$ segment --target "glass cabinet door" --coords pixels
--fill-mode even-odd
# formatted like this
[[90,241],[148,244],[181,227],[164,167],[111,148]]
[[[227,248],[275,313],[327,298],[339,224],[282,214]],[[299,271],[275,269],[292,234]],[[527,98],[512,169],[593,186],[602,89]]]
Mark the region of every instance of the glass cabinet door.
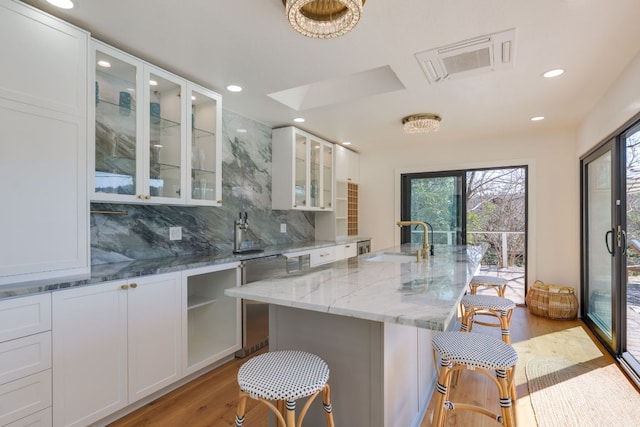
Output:
[[326,209],[332,209],[333,191],[333,154],[334,156],[333,144],[324,143],[322,149],[323,153],[322,160],[322,170],[323,196],[322,207]]
[[141,127],[138,102],[139,96],[139,81],[141,77],[139,63],[115,50],[98,45],[94,51],[95,81],[95,128],[94,161],[93,198],[109,201],[134,199],[137,193],[139,161],[139,138]]
[[145,198],[157,198],[173,200],[183,198],[184,190],[184,182],[183,178],[184,162],[183,142],[185,137],[183,125],[185,112],[183,101],[186,90],[184,81],[155,68],[147,67],[145,74],[148,93],[148,112],[145,116],[146,134],[149,143],[148,150],[148,161],[145,166],[148,168]]
[[221,201],[221,158],[220,141],[218,127],[221,117],[221,97],[213,92],[189,83],[187,87],[188,91],[188,113],[187,118],[191,124],[187,129],[189,143],[187,149],[187,164],[190,168],[190,173],[187,174],[187,186],[189,190],[187,197],[189,204],[208,205],[219,205]]
[[295,167],[294,207],[305,207],[307,203],[307,138],[303,135],[295,133],[295,155],[294,159]]
[[322,142],[312,139],[310,141],[310,179],[309,183],[310,187],[310,204],[307,206],[316,208],[320,207],[321,173],[321,160],[322,156],[321,149]]

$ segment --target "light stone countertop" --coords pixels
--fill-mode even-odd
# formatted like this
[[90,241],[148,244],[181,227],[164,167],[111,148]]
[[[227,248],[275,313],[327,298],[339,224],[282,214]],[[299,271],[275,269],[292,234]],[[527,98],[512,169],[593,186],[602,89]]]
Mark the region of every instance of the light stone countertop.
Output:
[[472,277],[476,272],[487,247],[481,246],[435,246],[435,256],[417,262],[414,254],[416,246],[405,245],[364,255],[316,268],[306,272],[251,283],[242,287],[225,290],[226,295],[278,305],[370,320],[407,325],[439,331],[446,330],[457,314],[457,307]]

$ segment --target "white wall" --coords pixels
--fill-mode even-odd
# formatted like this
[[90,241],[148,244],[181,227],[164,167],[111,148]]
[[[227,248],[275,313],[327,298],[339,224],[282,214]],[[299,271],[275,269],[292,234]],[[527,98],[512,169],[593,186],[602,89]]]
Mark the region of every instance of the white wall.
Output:
[[603,140],[640,112],[640,52],[630,63],[611,86],[585,119],[579,127],[578,138],[578,156],[583,154]]
[[577,289],[579,285],[579,166],[576,157],[576,133],[564,130],[515,136],[501,136],[487,139],[460,141],[453,143],[438,142],[437,134],[416,138],[414,149],[389,150],[361,154],[360,169],[360,234],[372,237],[373,250],[380,250],[399,243],[399,230],[395,223],[399,218],[399,174],[406,172],[431,171],[523,165],[529,165],[529,285],[538,278],[546,282],[572,286]]

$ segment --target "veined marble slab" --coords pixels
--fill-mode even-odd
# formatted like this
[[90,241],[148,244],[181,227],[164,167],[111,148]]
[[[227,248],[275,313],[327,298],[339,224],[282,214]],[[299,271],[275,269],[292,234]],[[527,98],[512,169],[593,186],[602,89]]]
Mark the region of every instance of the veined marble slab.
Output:
[[242,287],[226,290],[226,295],[278,305],[376,321],[407,325],[439,331],[446,330],[457,312],[457,307],[468,284],[478,268],[486,248],[482,246],[437,246],[436,255],[418,262],[413,256],[408,262],[399,262],[398,257],[388,257],[388,261],[379,258],[381,253],[388,254],[415,253],[416,246],[405,245],[338,262],[302,273],[250,283]]

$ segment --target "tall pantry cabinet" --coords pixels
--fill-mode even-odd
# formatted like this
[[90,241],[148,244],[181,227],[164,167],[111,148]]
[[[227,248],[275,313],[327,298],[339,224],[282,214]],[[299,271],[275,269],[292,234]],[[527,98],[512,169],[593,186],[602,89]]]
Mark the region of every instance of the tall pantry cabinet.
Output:
[[0,0],[0,55],[3,63],[0,67],[0,191],[3,203],[0,233],[3,242],[0,246],[0,285],[28,280],[89,272],[88,207],[86,182],[87,106],[88,33],[17,1]]

